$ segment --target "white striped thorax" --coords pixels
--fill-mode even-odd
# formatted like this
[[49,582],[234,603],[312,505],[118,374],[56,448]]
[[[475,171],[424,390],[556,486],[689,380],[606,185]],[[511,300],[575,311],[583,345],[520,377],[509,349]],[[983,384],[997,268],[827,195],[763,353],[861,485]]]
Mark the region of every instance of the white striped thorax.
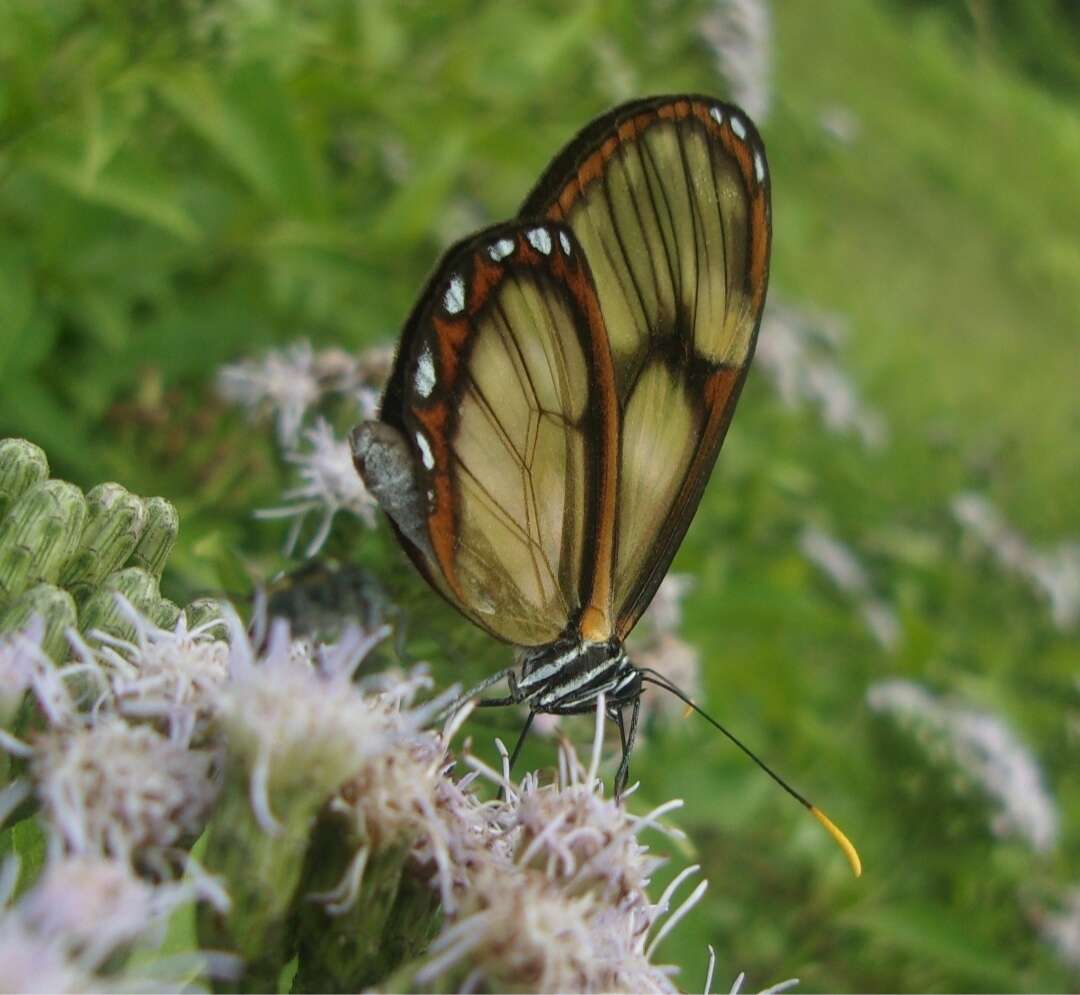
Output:
[[614,640],[607,642],[588,642],[572,637],[559,640],[549,646],[526,652],[522,662],[522,675],[516,682],[516,695],[519,701],[529,704],[533,711],[557,714],[591,710],[600,695],[604,694],[611,705],[624,704],[636,698],[640,692],[640,678],[637,670],[629,660],[621,643]]

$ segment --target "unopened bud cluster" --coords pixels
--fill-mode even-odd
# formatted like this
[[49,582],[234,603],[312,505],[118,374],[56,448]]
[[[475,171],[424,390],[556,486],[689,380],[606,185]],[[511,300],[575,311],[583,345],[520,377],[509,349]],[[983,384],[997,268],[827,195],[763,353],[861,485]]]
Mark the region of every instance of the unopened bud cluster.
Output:
[[85,494],[72,483],[50,478],[47,458],[41,448],[21,438],[0,439],[0,633],[18,631],[36,615],[44,621],[43,649],[59,663],[68,656],[67,629],[98,630],[129,638],[134,629],[118,612],[116,594],[120,594],[143,615],[163,627],[175,626],[181,609],[160,594],[158,585],[163,568],[177,538],[179,521],[175,507],[162,497],[141,498],[116,483],[102,483]]

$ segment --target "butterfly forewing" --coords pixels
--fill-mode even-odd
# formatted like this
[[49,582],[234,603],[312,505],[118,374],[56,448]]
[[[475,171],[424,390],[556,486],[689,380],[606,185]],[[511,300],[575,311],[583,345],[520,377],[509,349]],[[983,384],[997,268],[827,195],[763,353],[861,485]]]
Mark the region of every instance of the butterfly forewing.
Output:
[[572,232],[559,224],[531,222],[497,226],[451,249],[408,323],[380,417],[400,431],[411,446],[427,533],[404,544],[429,580],[459,609],[494,635],[525,647],[552,642],[570,626],[591,626],[604,639],[611,631],[611,567],[614,525],[617,414],[611,356],[588,263]]
[[520,216],[564,221],[574,232],[589,259],[611,347],[620,426],[613,597],[617,635],[626,635],[651,600],[691,520],[725,434],[752,354],[766,289],[770,242],[770,190],[763,146],[752,124],[738,109],[705,97],[651,98],[620,107],[589,125],[552,163],[521,210]]

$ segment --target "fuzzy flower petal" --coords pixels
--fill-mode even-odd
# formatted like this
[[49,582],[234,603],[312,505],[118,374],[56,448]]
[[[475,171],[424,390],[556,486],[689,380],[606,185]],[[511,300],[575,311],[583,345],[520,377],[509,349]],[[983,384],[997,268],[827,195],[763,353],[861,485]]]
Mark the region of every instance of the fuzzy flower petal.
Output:
[[300,526],[309,512],[316,512],[321,516],[319,526],[305,549],[305,556],[311,557],[322,547],[329,535],[334,517],[341,510],[356,516],[369,527],[373,527],[376,520],[377,502],[367,490],[354,466],[351,448],[346,440],[338,438],[328,422],[320,418],[313,427],[303,432],[306,445],[287,453],[286,459],[296,466],[301,483],[285,492],[283,496],[288,503],[279,508],[260,511],[257,515],[264,518],[292,517],[297,519],[288,543],[290,551],[298,538]]

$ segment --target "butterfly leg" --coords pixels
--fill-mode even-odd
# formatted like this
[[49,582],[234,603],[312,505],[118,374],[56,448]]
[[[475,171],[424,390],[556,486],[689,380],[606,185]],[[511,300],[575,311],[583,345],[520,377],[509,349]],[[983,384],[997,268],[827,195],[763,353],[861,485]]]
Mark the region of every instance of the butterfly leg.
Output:
[[513,696],[517,693],[516,682],[512,666],[498,672],[482,681],[459,696],[442,710],[437,717],[442,718],[457,711],[466,703],[488,688],[507,678],[510,678],[512,695],[504,699],[486,699],[478,702],[478,707],[485,707],[504,704],[513,704],[518,702],[520,698]]
[[621,708],[615,713],[620,735],[622,751],[622,758],[614,782],[614,793],[616,800],[620,799],[629,778],[629,770],[630,760],[636,738],[640,709],[640,694],[633,701],[628,734],[624,728],[623,712]]

